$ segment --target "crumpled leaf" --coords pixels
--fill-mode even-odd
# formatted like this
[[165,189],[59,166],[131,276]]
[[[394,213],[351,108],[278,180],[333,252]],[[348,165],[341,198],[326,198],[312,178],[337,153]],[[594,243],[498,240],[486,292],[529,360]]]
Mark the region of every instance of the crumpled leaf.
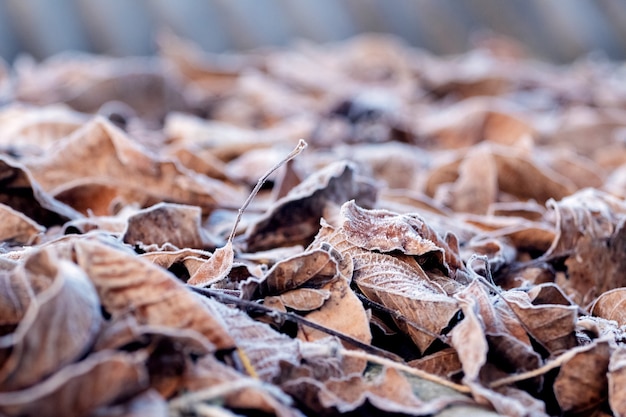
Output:
[[608,388],[609,402],[612,412],[617,416],[622,416],[626,415],[626,397],[624,390],[626,386],[625,361],[626,350],[622,345],[613,351],[610,358],[608,372]]
[[[443,270],[454,278],[458,269],[464,269],[463,263],[454,249],[445,241],[416,214],[398,215],[390,212],[379,210],[364,210],[352,200],[343,205],[341,209],[342,222],[341,231],[347,241],[356,246],[372,251],[387,253],[395,251],[400,251],[407,255],[416,256],[422,265],[427,263],[431,268],[440,265]],[[452,271],[447,270],[452,267]]]
[[573,357],[562,365],[554,384],[554,392],[559,405],[565,413],[591,412],[607,399],[609,391],[607,379],[607,375],[612,348],[607,340],[598,340],[589,345],[577,348]]
[[396,322],[413,340],[422,353],[432,343],[455,315],[459,309],[457,303],[448,294],[446,290],[454,291],[456,285],[453,280],[443,277],[440,282],[430,278],[413,257],[405,255],[392,256],[359,248],[348,241],[340,228],[336,229],[326,223],[320,231],[313,246],[327,243],[334,247],[344,256],[350,256],[353,262],[353,281],[366,297],[397,312],[420,327],[409,326],[406,322]]
[[[40,250],[29,257],[21,267],[12,272],[22,276],[24,281],[29,282],[34,293],[18,325],[13,332],[2,336],[0,342],[3,359],[0,370],[0,392],[11,392],[31,386],[78,359],[89,350],[101,325],[102,319],[96,292],[92,284],[84,273],[73,264],[56,258],[51,250]],[[23,302],[15,305],[16,309],[24,308]],[[4,287],[9,293],[13,291],[10,287]],[[24,289],[18,287],[16,291],[20,292]]]
[[35,180],[28,169],[22,165],[4,156],[0,156],[0,179],[2,186],[0,190],[0,203],[8,206],[17,211],[22,213],[42,226],[50,226],[64,223],[65,221],[81,217],[79,213],[71,208],[53,198],[43,190],[39,183]]
[[0,215],[4,221],[0,227],[0,241],[16,245],[29,245],[36,244],[40,234],[44,232],[45,228],[35,222],[20,212],[13,210],[10,206],[0,203]]
[[[147,206],[163,201],[200,206],[205,212],[240,199],[239,193],[229,186],[184,169],[173,161],[162,159],[149,153],[131,141],[129,137],[111,123],[101,118],[96,118],[71,135],[60,141],[54,152],[44,157],[28,159],[27,164],[33,176],[39,181],[43,188],[54,196],[62,195],[65,202],[82,211],[92,209],[95,214],[106,215],[111,214],[111,205],[115,203],[136,203],[142,206]],[[84,197],[92,194],[92,186],[97,190],[107,189],[105,201],[100,201],[93,207]]]
[[572,293],[573,299],[585,305],[605,291],[625,286],[621,254],[624,250],[626,232],[624,226],[626,207],[623,202],[605,193],[592,189],[586,189],[560,201],[551,203],[557,217],[558,235],[545,256],[566,256],[567,276],[566,291]]
[[201,225],[201,211],[199,207],[167,203],[161,203],[138,212],[128,218],[128,224],[121,239],[126,243],[137,245],[149,245],[154,244],[160,246],[167,244],[180,248],[193,248],[200,249],[214,245],[208,233]]
[[339,205],[346,201],[354,199],[362,206],[371,207],[374,203],[376,195],[375,189],[371,183],[358,177],[356,171],[356,165],[344,161],[332,164],[314,174],[292,189],[286,196],[275,203],[269,212],[248,229],[246,242],[248,251],[268,249],[275,246],[283,246],[296,244],[311,239],[316,233],[319,228],[319,222],[328,204]]
[[[228,349],[234,347],[234,342],[220,321],[212,315],[197,298],[172,275],[156,266],[133,256],[126,252],[101,242],[90,240],[79,240],[74,243],[77,264],[85,271],[97,289],[103,308],[114,318],[118,319],[128,315],[133,316],[139,324],[163,325],[168,327],[193,330],[204,337],[218,349]],[[132,306],[139,306],[142,308],[128,308]]]
[[40,155],[50,150],[58,140],[72,133],[88,120],[88,116],[71,110],[61,105],[54,105],[43,107],[28,106],[23,104],[15,104],[3,107],[0,111],[0,149],[17,157],[36,155]]
[[626,288],[617,288],[606,292],[605,292],[596,299],[590,309],[591,314],[598,317],[601,317],[608,320],[613,320],[617,322],[618,326],[626,325],[626,310],[624,304],[626,300]]
[[[327,283],[320,289],[330,291],[330,296],[320,308],[307,314],[305,318],[310,321],[323,325],[324,327],[332,329],[367,344],[371,343],[372,337],[369,325],[369,318],[361,302],[350,288],[348,280],[342,277]],[[313,341],[326,337],[326,335],[314,329],[310,329],[302,326],[299,330],[298,336],[303,339],[309,341]]]
[[255,291],[248,297],[252,299],[272,295],[278,295],[305,286],[311,288],[319,288],[339,275],[337,254],[333,258],[332,248],[321,248],[307,251],[280,261],[273,266],[262,279],[257,282],[250,282],[246,291]]
[[556,355],[565,350],[572,348],[576,346],[575,334],[575,325],[578,313],[578,308],[573,305],[560,305],[543,303],[536,299],[531,301],[527,294],[521,291],[507,291],[502,294],[508,305],[514,312],[519,321],[523,324],[526,331],[538,342],[552,354]]
[[49,378],[38,384],[20,391],[0,393],[0,411],[3,415],[10,416],[38,415],[44,417],[53,417],[61,414],[71,417],[80,417],[100,407],[111,404],[117,400],[137,394],[148,386],[148,381],[142,361],[146,359],[144,355],[105,351],[90,356],[86,359],[77,363],[67,366]]

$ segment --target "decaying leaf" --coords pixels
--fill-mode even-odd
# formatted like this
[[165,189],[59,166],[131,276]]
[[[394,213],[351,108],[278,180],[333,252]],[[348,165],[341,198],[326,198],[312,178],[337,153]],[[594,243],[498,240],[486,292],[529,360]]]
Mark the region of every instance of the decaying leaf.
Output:
[[590,310],[591,314],[609,320],[613,320],[617,322],[618,326],[622,326],[626,324],[626,310],[624,304],[626,300],[626,288],[617,288],[606,292],[605,292],[596,299]]
[[[210,311],[172,275],[156,266],[137,258],[126,252],[97,241],[81,240],[74,244],[77,262],[85,271],[97,289],[103,308],[116,319],[128,315],[134,316],[138,323],[143,324],[162,325],[170,327],[193,330],[204,337],[218,349],[228,349],[234,346],[232,339],[220,321],[211,315]],[[138,305],[142,308],[132,308]]]
[[37,385],[18,391],[0,393],[0,411],[7,416],[39,415],[52,417],[61,414],[68,416],[79,417],[95,410],[99,407],[108,405],[126,397],[138,394],[148,386],[148,378],[142,363],[146,355],[105,351],[91,356],[82,361],[64,368],[60,371]]
[[4,221],[0,227],[0,241],[16,245],[31,245],[37,243],[38,236],[46,229],[41,226],[20,212],[14,210],[9,206],[0,203],[0,215]]
[[554,383],[554,392],[559,405],[564,412],[578,413],[591,411],[608,398],[608,390],[607,373],[609,369],[609,363],[612,349],[606,340],[599,340],[585,347],[577,348],[576,355],[562,366]]
[[65,221],[81,217],[77,211],[53,198],[47,193],[42,188],[27,169],[26,167],[14,161],[3,156],[0,156],[0,181],[2,181],[2,187],[0,190],[0,203],[10,207],[22,213],[42,226],[62,225]]
[[[52,251],[41,250],[31,255],[24,263],[23,267],[12,271],[35,288],[36,293],[29,303],[18,325],[13,332],[3,335],[0,341],[3,360],[0,370],[0,391],[14,391],[26,388],[31,386],[81,357],[91,346],[101,325],[102,319],[96,292],[93,285],[83,271],[70,262],[59,260]],[[14,306],[23,309],[23,302]],[[16,291],[24,291],[18,287]],[[9,292],[13,290],[5,287]]]
[[374,204],[376,193],[373,184],[359,177],[353,164],[345,162],[337,162],[309,177],[293,189],[283,198],[276,202],[270,212],[257,221],[248,231],[247,236],[248,251],[268,249],[274,246],[285,246],[305,242],[313,237],[319,228],[319,222],[329,204],[339,205],[346,201],[354,199],[363,206],[370,207]]
[[[148,60],[64,54],[38,63],[25,57],[10,67],[0,60],[0,333],[0,414],[10,416],[275,415],[279,417],[398,414],[423,415],[626,415],[624,383],[626,232],[626,92],[622,65],[591,57],[571,65],[538,64],[510,40],[479,36],[473,51],[453,57],[438,58],[389,37],[367,35],[326,47],[305,42],[241,54],[208,54],[189,42],[167,34],[160,39],[160,56]],[[284,147],[298,146],[278,163]]]
[[608,371],[608,389],[609,401],[612,412],[617,416],[622,416],[626,415],[626,397],[624,394],[624,390],[626,386],[625,373],[625,348],[622,346],[613,351],[610,359]]
[[[34,178],[38,180],[44,189],[54,196],[62,195],[67,203],[83,210],[98,209],[95,213],[103,215],[112,214],[110,205],[120,199],[119,203],[135,203],[141,206],[147,206],[163,201],[200,206],[204,211],[208,212],[218,206],[238,201],[240,197],[237,191],[231,187],[195,173],[189,172],[171,160],[166,160],[150,154],[135,143],[122,131],[109,122],[101,118],[96,118],[69,136],[59,141],[53,153],[43,157],[30,159],[27,165]],[[84,200],[83,195],[90,192],[90,187],[109,190],[107,199],[108,207],[101,202],[93,208]]]
[[122,238],[123,242],[135,245],[152,245],[162,246],[167,243],[178,248],[189,248],[200,249],[214,245],[207,231],[201,227],[201,209],[196,206],[186,206],[178,204],[159,203],[159,204],[143,210],[129,217],[127,227]]

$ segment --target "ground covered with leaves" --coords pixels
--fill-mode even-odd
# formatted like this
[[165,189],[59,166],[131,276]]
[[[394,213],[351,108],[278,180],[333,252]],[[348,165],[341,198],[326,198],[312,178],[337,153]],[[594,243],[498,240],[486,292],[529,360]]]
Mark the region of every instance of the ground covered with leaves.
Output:
[[[626,415],[626,154],[626,67],[596,58],[558,67],[533,60],[517,44],[484,37],[469,54],[442,58],[408,47],[396,39],[368,36],[324,47],[300,41],[289,48],[260,50],[240,55],[211,55],[172,35],[163,35],[156,58],[120,58],[67,54],[38,63],[25,58],[0,69],[0,415],[45,416],[420,415]],[[257,184],[260,190],[243,212],[244,204]],[[267,181],[258,181],[274,167]]]

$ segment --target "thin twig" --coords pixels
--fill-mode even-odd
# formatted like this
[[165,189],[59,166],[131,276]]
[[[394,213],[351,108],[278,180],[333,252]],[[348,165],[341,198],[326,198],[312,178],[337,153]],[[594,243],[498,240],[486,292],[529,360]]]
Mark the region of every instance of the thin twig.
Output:
[[394,360],[402,360],[401,358],[392,353],[371,345],[366,344],[350,336],[308,320],[291,312],[284,312],[253,302],[207,288],[202,288],[191,286],[187,286],[194,291],[205,296],[213,298],[221,302],[235,305],[246,310],[264,314],[274,317],[280,317],[282,320],[289,321],[315,329],[338,338],[362,350]]
[[544,375],[551,370],[561,366],[566,362],[572,359],[581,350],[573,349],[566,352],[555,359],[536,369],[502,378],[494,381],[489,384],[489,388],[495,389],[496,388]]
[[395,369],[420,378],[452,389],[458,392],[466,394],[472,393],[471,392],[470,388],[464,385],[454,383],[437,375],[426,372],[416,368],[411,367],[405,364],[397,362],[361,351],[342,349],[339,352],[342,356],[346,356],[366,360],[384,366]]
[[252,191],[239,210],[232,229],[228,239],[228,241],[232,242],[238,225],[244,212],[253,199],[271,174],[286,163],[294,158],[302,152],[308,145],[302,138],[297,145],[286,157],[271,168],[260,178]]

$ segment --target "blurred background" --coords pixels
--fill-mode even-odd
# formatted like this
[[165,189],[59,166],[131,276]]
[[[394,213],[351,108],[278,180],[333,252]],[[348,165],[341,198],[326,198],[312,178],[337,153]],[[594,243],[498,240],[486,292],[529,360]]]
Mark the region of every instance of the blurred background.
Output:
[[319,42],[341,40],[362,32],[379,32],[396,34],[412,45],[424,48],[438,54],[455,54],[470,49],[473,36],[482,31],[488,31],[518,39],[535,56],[555,62],[568,62],[592,52],[598,52],[616,61],[626,58],[626,0],[463,0],[167,0],[2,0],[0,4],[0,56],[11,63],[20,53],[27,53],[39,60],[65,50],[79,50],[120,56],[129,55],[147,55],[155,52],[155,35],[160,29],[168,28],[179,35],[193,40],[208,51],[246,50],[264,45],[287,45],[295,38],[304,38]]

